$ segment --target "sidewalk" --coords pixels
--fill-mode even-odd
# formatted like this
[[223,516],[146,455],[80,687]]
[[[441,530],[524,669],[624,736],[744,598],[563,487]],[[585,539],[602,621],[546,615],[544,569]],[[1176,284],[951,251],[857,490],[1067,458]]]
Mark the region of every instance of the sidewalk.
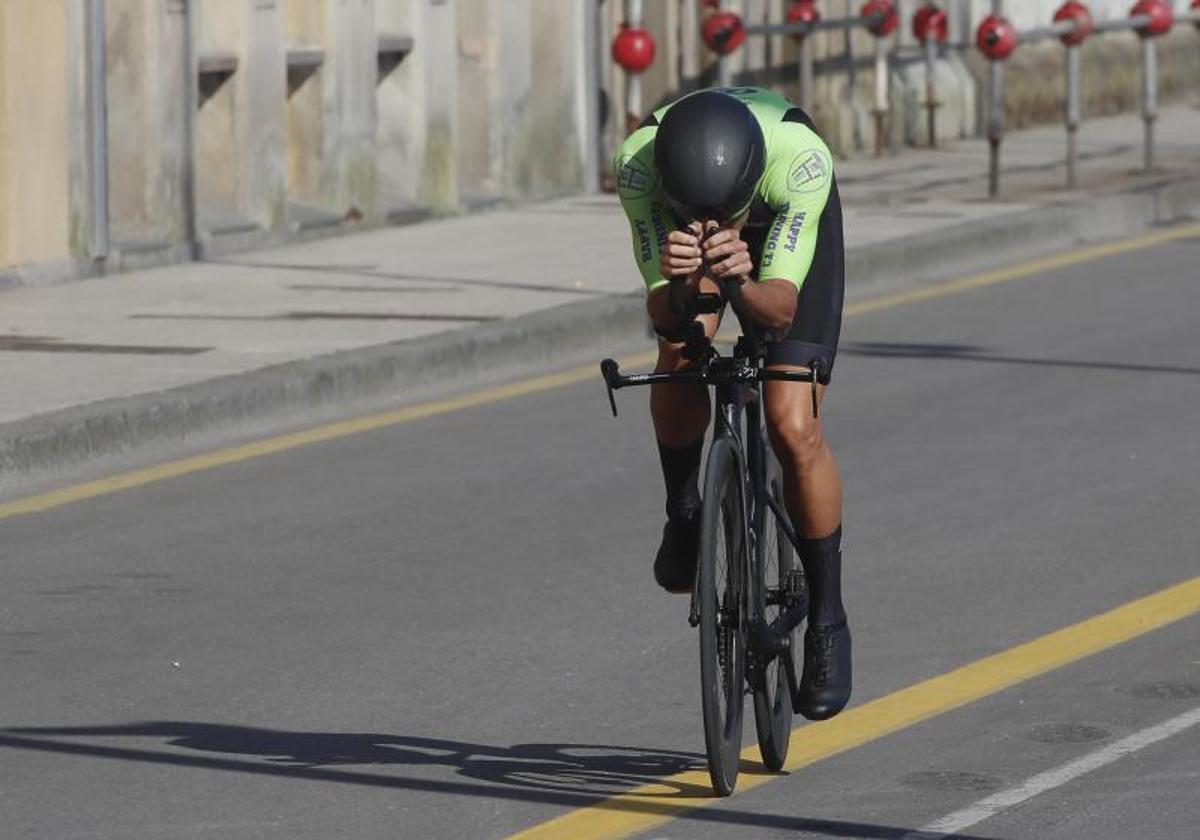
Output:
[[[237,256],[222,262],[188,264],[52,287],[15,289],[0,294],[4,321],[0,332],[0,480],[155,441],[176,441],[232,424],[290,421],[340,411],[354,401],[410,401],[429,395],[431,383],[463,387],[494,373],[501,376],[596,358],[604,348],[625,349],[644,336],[638,277],[631,261],[628,229],[613,196],[593,195],[358,234]],[[1141,176],[1141,120],[1133,115],[1090,121],[1081,132],[1080,190],[1064,191],[1062,128],[1041,128],[1009,135],[1004,144],[1004,201],[986,201],[986,141],[963,141],[944,151],[903,151],[896,157],[839,164],[849,256],[848,295],[855,298],[1023,258],[1089,239],[1112,238],[1191,216],[1200,206],[1200,109],[1182,107],[1166,110],[1158,124],[1160,172]]]

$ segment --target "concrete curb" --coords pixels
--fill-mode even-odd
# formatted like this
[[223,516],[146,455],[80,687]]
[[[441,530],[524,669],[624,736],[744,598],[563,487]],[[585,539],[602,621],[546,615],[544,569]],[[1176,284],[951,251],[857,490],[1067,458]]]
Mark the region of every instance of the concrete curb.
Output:
[[[598,360],[638,345],[650,348],[641,293],[575,302],[482,326],[312,358],[145,395],[92,403],[0,425],[0,472],[6,484],[139,449],[196,443],[219,434],[244,434],[325,419],[374,406],[408,403],[475,386]],[[849,294],[857,298],[923,284],[1005,263],[1081,243],[1126,237],[1148,228],[1188,219],[1200,210],[1200,178],[1170,178],[1123,193],[1088,197],[914,236],[898,246],[895,242],[851,250],[847,255]]]
[[1125,238],[1153,228],[1195,218],[1200,212],[1200,177],[1181,178],[1174,175],[1124,191],[1072,199],[1029,210],[1019,210],[998,218],[982,219],[910,237],[902,243],[888,242],[847,251],[847,274],[851,294],[873,294],[994,267],[1078,245]]

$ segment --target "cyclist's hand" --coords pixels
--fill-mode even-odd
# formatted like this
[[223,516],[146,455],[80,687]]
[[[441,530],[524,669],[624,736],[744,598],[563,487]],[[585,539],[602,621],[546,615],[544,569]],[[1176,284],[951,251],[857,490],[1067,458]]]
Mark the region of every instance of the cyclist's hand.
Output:
[[743,277],[749,277],[753,270],[753,262],[750,256],[748,244],[740,239],[739,230],[726,228],[716,231],[707,237],[702,243],[703,259],[708,265],[711,276],[719,279]]
[[698,281],[698,276],[703,264],[699,237],[691,230],[677,230],[669,233],[660,255],[660,273],[667,279],[682,277]]

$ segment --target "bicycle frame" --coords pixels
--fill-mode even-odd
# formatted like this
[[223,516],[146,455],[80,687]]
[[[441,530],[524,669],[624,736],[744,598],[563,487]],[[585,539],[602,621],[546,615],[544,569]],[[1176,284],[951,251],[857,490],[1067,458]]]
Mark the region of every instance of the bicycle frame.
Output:
[[[817,413],[816,387],[820,369],[815,362],[809,371],[772,371],[764,368],[765,348],[761,336],[746,317],[731,283],[724,290],[742,329],[731,356],[720,356],[697,322],[691,321],[685,344],[685,355],[696,364],[676,372],[622,375],[616,361],[607,358],[600,363],[614,417],[617,413],[614,391],[630,386],[691,382],[715,387],[713,440],[725,439],[734,451],[740,473],[744,478],[742,498],[742,527],[743,567],[748,587],[767,586],[759,569],[761,558],[756,535],[761,534],[768,507],[772,510],[792,548],[799,554],[799,542],[788,517],[771,494],[768,484],[768,444],[764,437],[762,381],[795,381],[813,384],[813,411]],[[790,633],[803,619],[807,609],[807,596],[783,610],[769,626],[762,611],[768,592],[746,591],[748,662],[764,669],[777,657],[790,649]],[[789,692],[796,707],[799,689],[791,656],[786,657]],[[696,592],[693,588],[688,622],[695,627],[699,622]],[[786,604],[787,595],[777,591],[778,604]],[[713,302],[701,300],[700,305],[711,307]],[[694,318],[695,310],[683,314]],[[719,311],[710,307],[700,311]],[[742,433],[743,417],[746,431]]]

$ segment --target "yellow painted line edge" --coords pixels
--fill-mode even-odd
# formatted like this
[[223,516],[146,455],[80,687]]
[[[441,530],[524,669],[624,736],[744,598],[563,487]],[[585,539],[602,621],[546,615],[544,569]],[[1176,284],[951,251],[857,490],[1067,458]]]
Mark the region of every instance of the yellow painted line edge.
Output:
[[[44,493],[0,503],[0,520],[49,510],[88,499],[255,458],[472,407],[476,407],[581,382],[598,375],[596,365],[588,365],[441,400],[331,424],[103,478]],[[1166,229],[1120,241],[1080,249],[962,278],[950,283],[892,294],[847,306],[843,314],[848,317],[919,302],[1024,277],[1200,234],[1200,224]],[[637,366],[654,362],[654,351],[623,358],[622,365]]]
[[[21,515],[45,511],[68,504],[164,480],[326,441],[330,441],[411,421],[545,391],[599,376],[597,365],[587,365],[552,374],[492,387],[442,400],[424,403],[382,413],[335,423],[127,472],[0,504],[0,520]],[[649,364],[657,357],[654,353],[643,353],[623,361],[629,365]]]
[[900,306],[1026,277],[1145,248],[1175,240],[1200,235],[1200,223],[1181,226],[1176,226],[1126,239],[1089,246],[1032,260],[1014,265],[972,275],[948,283],[901,292],[846,306],[845,315],[857,315]]
[[[804,725],[792,731],[785,771],[794,771],[868,743],[1138,637],[1200,611],[1200,577],[1196,577],[1085,620],[850,709],[830,721]],[[692,770],[676,774],[573,811],[510,836],[507,840],[616,840],[642,833],[689,812],[728,801],[712,795],[707,770]],[[757,744],[741,751],[742,770],[735,796],[783,777],[765,772],[746,773],[747,764],[761,767]]]

